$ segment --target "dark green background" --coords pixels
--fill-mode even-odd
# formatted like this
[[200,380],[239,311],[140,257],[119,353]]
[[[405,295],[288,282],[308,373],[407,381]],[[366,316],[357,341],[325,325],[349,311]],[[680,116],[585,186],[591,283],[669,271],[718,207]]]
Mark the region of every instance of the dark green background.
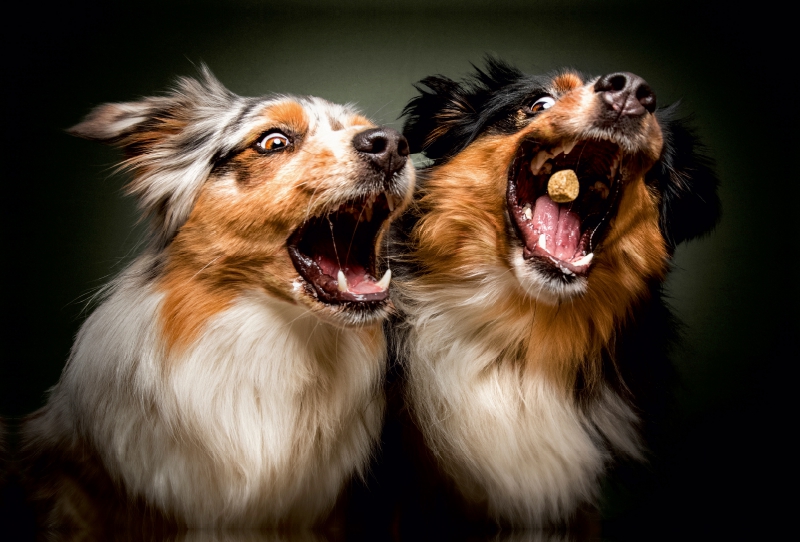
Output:
[[765,527],[780,522],[779,500],[769,490],[787,474],[786,438],[797,426],[786,415],[794,382],[787,372],[799,359],[790,342],[798,330],[796,273],[796,136],[790,131],[797,122],[794,69],[777,61],[788,50],[787,15],[762,2],[742,10],[700,3],[606,1],[484,2],[393,2],[239,2],[128,3],[114,7],[25,5],[6,15],[3,54],[3,257],[5,318],[0,397],[0,415],[12,419],[40,407],[46,389],[56,382],[91,294],[135,256],[142,231],[133,202],[121,196],[124,178],[111,172],[119,154],[96,144],[71,138],[63,132],[98,103],[133,99],[164,90],[176,75],[193,75],[197,64],[204,61],[228,88],[245,96],[281,92],[318,95],[336,102],[354,102],[370,117],[400,129],[398,114],[414,92],[412,83],[434,72],[460,78],[487,53],[499,55],[529,73],[569,66],[596,75],[624,69],[642,75],[655,90],[661,105],[681,99],[718,164],[724,219],[711,236],[679,248],[668,287],[674,307],[687,326],[685,347],[676,360],[683,380],[672,448],[665,453],[665,475],[655,491],[624,498],[609,489],[610,503],[640,501],[641,511],[623,521],[660,532],[697,522],[712,531],[744,524]]

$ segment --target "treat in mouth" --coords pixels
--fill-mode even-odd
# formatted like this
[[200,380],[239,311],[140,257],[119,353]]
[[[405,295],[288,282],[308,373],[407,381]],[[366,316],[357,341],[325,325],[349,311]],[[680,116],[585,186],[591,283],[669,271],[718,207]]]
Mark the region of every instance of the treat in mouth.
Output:
[[288,250],[296,269],[304,280],[309,284],[320,301],[331,304],[351,303],[358,304],[375,304],[387,299],[391,272],[388,268],[379,274],[377,258],[381,232],[400,198],[384,191],[372,193],[345,203],[329,213],[311,217],[289,237]]
[[616,209],[621,184],[620,165],[622,153],[618,145],[608,141],[578,141],[573,140],[547,144],[527,140],[520,147],[510,169],[507,196],[509,215],[523,245],[523,258],[532,260],[564,275],[582,275],[588,272],[595,252],[601,243],[605,228]]

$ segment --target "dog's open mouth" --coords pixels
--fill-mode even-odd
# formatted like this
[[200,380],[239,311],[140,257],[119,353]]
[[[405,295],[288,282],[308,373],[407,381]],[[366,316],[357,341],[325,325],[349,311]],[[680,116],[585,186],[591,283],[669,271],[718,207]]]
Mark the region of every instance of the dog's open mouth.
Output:
[[[607,225],[616,210],[621,184],[619,164],[622,154],[617,144],[606,141],[575,141],[550,144],[526,141],[520,147],[510,169],[507,196],[509,214],[523,245],[523,257],[564,275],[582,275],[587,273]],[[570,169],[578,176],[577,197],[565,203],[557,203],[551,196],[563,200],[548,192],[548,183],[553,173]]]
[[398,200],[390,194],[379,192],[346,203],[330,213],[310,218],[289,237],[288,250],[297,271],[313,288],[319,300],[333,304],[349,303],[364,304],[378,303],[387,299],[391,272],[387,269],[378,280],[377,260],[379,234]]

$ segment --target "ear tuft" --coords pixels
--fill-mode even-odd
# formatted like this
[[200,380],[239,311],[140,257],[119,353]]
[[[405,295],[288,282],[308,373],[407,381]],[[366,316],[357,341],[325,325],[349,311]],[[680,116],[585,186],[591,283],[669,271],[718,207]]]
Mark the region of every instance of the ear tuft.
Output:
[[658,186],[661,197],[661,229],[672,249],[682,242],[708,234],[720,220],[721,205],[717,191],[719,181],[714,169],[713,161],[691,125],[691,119],[676,117],[678,103],[655,112],[664,136],[664,146],[660,158],[648,175],[648,180]]
[[118,143],[127,135],[134,131],[136,126],[146,119],[146,114],[149,109],[145,103],[109,103],[96,107],[83,121],[67,130],[69,134],[87,139],[108,143]]
[[225,136],[228,124],[246,108],[248,102],[227,90],[203,64],[197,79],[186,77],[179,78],[174,88],[164,95],[149,97],[133,102],[104,104],[97,107],[80,123],[67,131],[72,135],[111,144],[122,148],[126,157],[119,168],[133,172],[133,177],[127,187],[128,192],[138,198],[140,207],[151,220],[153,234],[161,245],[170,241],[190,213],[200,189],[210,173],[216,156],[229,151],[235,140]]
[[[440,75],[424,78],[414,86],[420,94],[410,101],[402,113],[407,118],[402,131],[409,142],[412,154],[421,152],[436,162],[445,161],[461,151],[479,135],[483,128],[495,120],[495,110],[486,105],[498,91],[518,82],[525,76],[519,70],[496,58],[487,55],[484,70],[473,65],[475,71],[461,83]],[[506,104],[500,99],[501,105]]]
[[461,85],[446,77],[439,75],[427,77],[414,85],[420,94],[409,102],[401,114],[407,118],[402,131],[409,142],[411,153],[423,152],[428,157],[435,160],[443,157],[448,149],[452,147],[452,142],[446,137],[450,131],[472,113],[472,108]]

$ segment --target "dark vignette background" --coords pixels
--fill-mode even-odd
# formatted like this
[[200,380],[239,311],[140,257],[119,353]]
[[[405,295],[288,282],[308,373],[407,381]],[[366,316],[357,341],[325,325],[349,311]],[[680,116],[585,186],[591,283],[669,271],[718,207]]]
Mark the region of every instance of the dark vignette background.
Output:
[[[136,254],[142,230],[132,201],[120,195],[125,178],[112,174],[117,152],[63,133],[98,103],[133,99],[165,90],[176,75],[193,75],[202,61],[233,91],[247,95],[281,92],[318,95],[336,102],[354,102],[370,117],[400,129],[397,118],[419,78],[436,73],[460,78],[487,53],[495,54],[532,73],[568,66],[596,75],[624,69],[641,75],[654,87],[661,105],[681,99],[718,164],[724,218],[712,236],[679,248],[668,287],[674,308],[687,325],[685,346],[676,360],[682,379],[674,428],[658,469],[658,484],[633,495],[611,485],[606,492],[606,537],[647,540],[669,535],[683,538],[775,532],[790,523],[784,493],[792,494],[789,436],[797,427],[788,399],[795,382],[787,370],[799,358],[789,342],[798,331],[795,241],[798,174],[789,165],[796,159],[794,59],[781,65],[782,54],[791,53],[786,13],[762,1],[741,12],[726,4],[575,0],[516,3],[509,0],[415,1],[378,4],[364,0],[275,2],[237,1],[130,2],[114,6],[24,4],[5,14],[3,26],[3,296],[5,317],[0,378],[0,414],[12,428],[14,419],[43,405],[46,390],[56,382],[92,292],[121,269]],[[0,533],[14,522],[6,498]]]

